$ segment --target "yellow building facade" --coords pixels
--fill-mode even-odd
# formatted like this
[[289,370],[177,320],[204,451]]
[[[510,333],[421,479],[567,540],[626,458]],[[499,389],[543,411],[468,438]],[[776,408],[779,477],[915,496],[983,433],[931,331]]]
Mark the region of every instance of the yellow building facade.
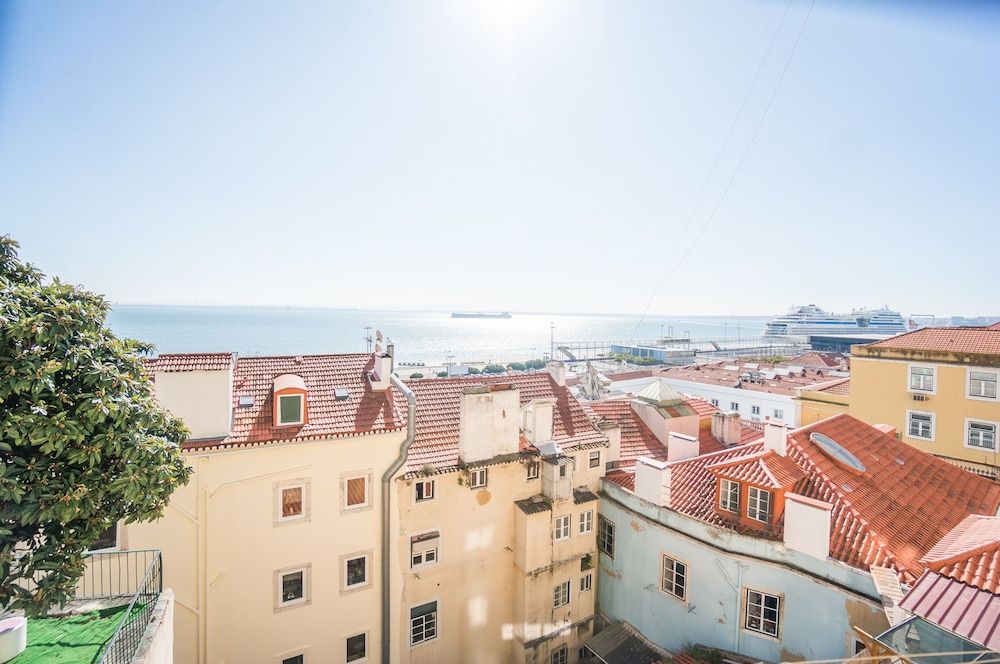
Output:
[[800,422],[802,426],[808,425],[837,414],[848,413],[850,408],[850,395],[851,383],[849,378],[839,378],[832,381],[809,388],[799,389],[796,396],[799,402]]
[[926,328],[871,344],[853,347],[850,386],[850,414],[871,424],[884,423],[895,427],[898,438],[924,451],[937,455],[996,478],[1000,462],[998,455],[998,439],[1000,435],[1000,400],[997,395],[1000,376],[1000,326],[980,327]]

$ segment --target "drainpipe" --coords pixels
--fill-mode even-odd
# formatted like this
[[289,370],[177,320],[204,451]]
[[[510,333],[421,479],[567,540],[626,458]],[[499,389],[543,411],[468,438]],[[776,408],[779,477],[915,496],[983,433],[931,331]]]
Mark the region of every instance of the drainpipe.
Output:
[[407,400],[407,431],[405,439],[401,445],[399,455],[382,476],[382,492],[381,573],[382,591],[381,622],[381,660],[383,664],[390,664],[390,550],[391,486],[392,478],[406,461],[408,450],[415,437],[415,423],[416,395],[393,373],[390,382],[403,393]]
[[750,567],[737,560],[735,561],[737,566],[737,579],[734,584],[721,561],[718,558],[714,561],[722,573],[725,580],[733,589],[737,599],[735,619],[734,621],[735,627],[734,643],[733,652],[739,653],[741,637],[742,593],[742,574],[744,569]]

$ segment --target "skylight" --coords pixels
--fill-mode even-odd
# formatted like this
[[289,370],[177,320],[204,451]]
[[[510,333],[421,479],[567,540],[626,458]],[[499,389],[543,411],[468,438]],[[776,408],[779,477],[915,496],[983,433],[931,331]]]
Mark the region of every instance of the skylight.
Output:
[[838,463],[858,472],[866,472],[866,467],[855,456],[838,443],[821,433],[810,433],[810,440],[818,446],[825,454]]

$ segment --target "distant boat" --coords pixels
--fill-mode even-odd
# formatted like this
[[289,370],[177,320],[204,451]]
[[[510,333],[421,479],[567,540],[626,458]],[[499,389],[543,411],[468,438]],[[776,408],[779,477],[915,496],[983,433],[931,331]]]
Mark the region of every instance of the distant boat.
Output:
[[511,313],[507,311],[501,312],[455,312],[451,313],[451,318],[475,318],[498,319],[509,319],[512,317]]
[[887,336],[905,332],[910,329],[899,313],[885,308],[874,310],[856,310],[849,314],[830,314],[814,304],[792,308],[788,314],[778,317],[767,323],[763,337],[770,339],[786,339],[792,337],[803,337],[822,334],[831,335],[871,334]]

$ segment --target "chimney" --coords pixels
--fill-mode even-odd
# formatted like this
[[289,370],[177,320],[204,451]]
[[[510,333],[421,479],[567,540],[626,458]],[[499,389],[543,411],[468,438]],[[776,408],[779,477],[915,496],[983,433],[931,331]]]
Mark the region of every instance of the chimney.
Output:
[[519,425],[520,403],[519,391],[509,383],[495,383],[490,385],[467,388],[460,397],[459,458],[466,463],[491,459],[501,455],[517,453],[519,449]]
[[[185,356],[195,358],[194,366],[203,368],[188,369],[171,366],[166,356],[160,355],[162,361],[153,365],[152,371],[155,383],[157,400],[164,408],[183,421],[189,430],[191,440],[196,440],[225,437],[230,434],[233,411],[233,377],[235,356],[220,364],[206,362],[202,365],[197,364],[198,356]],[[215,368],[224,364],[224,368]]]
[[738,411],[720,411],[713,413],[711,421],[711,436],[726,446],[732,446],[740,443],[742,436],[742,423]]
[[620,460],[621,436],[621,429],[619,423],[609,420],[602,420],[596,425],[607,438],[609,442],[609,446],[606,455],[607,468],[617,468]]
[[784,515],[784,542],[787,547],[822,560],[828,559],[829,549],[832,504],[792,493],[786,493]]
[[874,428],[890,436],[895,437],[896,435],[896,427],[890,424],[874,424]]
[[548,371],[557,385],[562,386],[566,386],[566,368],[563,362],[559,361],[551,361],[547,363],[546,367]]
[[393,369],[393,357],[391,352],[376,352],[374,355],[374,366],[368,377],[372,391],[383,391],[388,389],[390,385],[390,379]]
[[699,450],[699,441],[697,437],[687,435],[674,432],[670,432],[667,447],[667,458],[668,462],[680,461],[692,458],[698,456]]
[[646,457],[641,457],[636,460],[634,482],[635,494],[640,498],[646,501],[662,507],[670,507],[670,469],[666,462],[662,462]]
[[773,451],[782,456],[786,456],[787,450],[787,428],[785,424],[777,421],[770,420],[764,423],[764,449]]

